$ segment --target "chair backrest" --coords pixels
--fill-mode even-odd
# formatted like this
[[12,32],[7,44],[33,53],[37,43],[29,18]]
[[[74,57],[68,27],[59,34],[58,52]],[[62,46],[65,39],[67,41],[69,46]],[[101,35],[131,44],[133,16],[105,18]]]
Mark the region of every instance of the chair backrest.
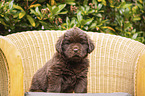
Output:
[[[134,94],[135,83],[136,77],[135,78],[136,71],[137,61],[139,57],[145,49],[144,45],[136,41],[126,38],[118,36],[100,33],[87,32],[88,36],[89,34],[92,40],[93,39],[95,46],[96,46],[94,51],[89,55],[90,62],[90,66],[88,76],[88,92],[91,93],[99,93],[122,92],[126,92],[132,94]],[[20,52],[22,57],[22,62],[24,70],[24,89],[25,93],[29,89],[31,82],[32,77],[36,71],[44,65],[46,61],[47,61],[52,57],[55,52],[55,44],[59,36],[60,36],[66,31],[27,31],[29,32],[24,32],[10,35],[6,36],[9,40],[10,39]]]

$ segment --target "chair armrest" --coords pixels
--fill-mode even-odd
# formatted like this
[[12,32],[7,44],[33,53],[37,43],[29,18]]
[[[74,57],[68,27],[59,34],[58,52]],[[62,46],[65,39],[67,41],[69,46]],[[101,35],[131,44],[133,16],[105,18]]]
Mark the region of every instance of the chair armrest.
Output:
[[144,55],[141,55],[138,62],[137,72],[136,76],[137,74],[136,79],[137,77],[136,81],[137,79],[136,84],[136,89],[137,93],[136,91],[136,96],[145,96],[145,90],[144,92],[145,88],[145,50],[143,54]]
[[[22,96],[24,95],[23,84],[23,69],[21,56],[20,52],[19,52],[14,44],[7,38],[0,36],[0,55],[2,55],[6,58],[0,58],[1,59],[0,61],[4,61],[7,63],[3,64],[3,65],[8,68],[6,68],[8,75],[8,83],[7,81],[8,85],[8,96]],[[3,71],[3,69],[0,70],[2,73]],[[2,83],[5,81],[1,81]],[[3,89],[2,91],[4,91]]]

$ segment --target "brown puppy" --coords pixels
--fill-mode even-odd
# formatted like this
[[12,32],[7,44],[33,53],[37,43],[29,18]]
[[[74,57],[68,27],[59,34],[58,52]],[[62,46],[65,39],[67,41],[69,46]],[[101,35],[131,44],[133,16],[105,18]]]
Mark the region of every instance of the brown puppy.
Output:
[[94,45],[92,41],[87,35],[85,32],[80,29],[75,27],[69,30],[67,30],[67,32],[59,38],[56,44],[56,49],[57,51],[51,60],[50,60],[40,69],[36,72],[32,80],[32,85],[31,83],[30,91],[35,91],[52,92],[71,93],[71,92],[82,93],[86,93],[87,91],[87,75],[89,63],[89,61],[87,58],[88,53],[91,53],[94,49]]

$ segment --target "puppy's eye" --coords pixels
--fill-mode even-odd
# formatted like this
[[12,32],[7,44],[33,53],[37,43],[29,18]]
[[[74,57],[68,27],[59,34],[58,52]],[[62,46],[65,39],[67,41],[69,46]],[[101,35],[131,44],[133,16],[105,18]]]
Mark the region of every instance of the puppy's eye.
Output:
[[66,42],[68,43],[64,43],[68,45],[69,44],[71,43]]
[[83,41],[81,44],[85,44]]
[[88,43],[84,42],[81,42],[82,45],[83,43],[83,45]]
[[68,44],[67,45],[71,43],[69,41],[65,41],[64,44]]

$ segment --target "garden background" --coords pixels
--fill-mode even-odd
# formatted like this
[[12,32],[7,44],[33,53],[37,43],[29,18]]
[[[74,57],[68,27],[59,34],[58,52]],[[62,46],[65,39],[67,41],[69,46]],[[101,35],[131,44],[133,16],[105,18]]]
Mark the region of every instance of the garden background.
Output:
[[118,35],[136,40],[145,44],[145,0],[1,0],[0,3],[0,35],[6,35],[18,32],[34,30],[65,30],[71,28],[75,26],[87,31],[112,34]]

